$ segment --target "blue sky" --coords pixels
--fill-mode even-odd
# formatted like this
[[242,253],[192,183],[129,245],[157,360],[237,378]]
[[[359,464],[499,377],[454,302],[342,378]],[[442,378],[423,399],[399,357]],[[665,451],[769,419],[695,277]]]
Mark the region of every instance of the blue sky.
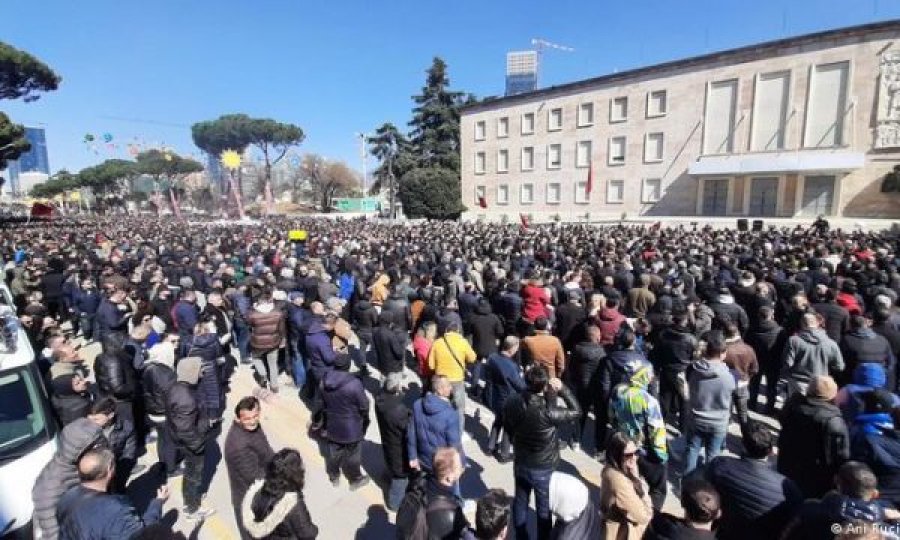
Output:
[[[190,124],[236,111],[296,123],[308,134],[300,152],[315,152],[362,169],[356,132],[372,130],[387,120],[404,127],[410,116],[411,96],[419,91],[432,57],[439,54],[448,64],[452,87],[482,96],[503,94],[506,51],[527,49],[533,36],[574,47],[576,52],[547,51],[542,68],[542,85],[556,84],[665,61],[814,31],[900,17],[900,0],[637,0],[629,2],[553,0],[455,0],[351,0],[152,0],[0,0],[1,39],[38,56],[64,77],[59,90],[31,103],[1,101],[0,108],[17,122],[46,127],[51,168],[76,170],[110,157],[128,157],[126,144],[167,145],[184,154],[199,153],[190,140]],[[82,142],[86,133],[112,135],[118,150],[98,143],[95,153]]]

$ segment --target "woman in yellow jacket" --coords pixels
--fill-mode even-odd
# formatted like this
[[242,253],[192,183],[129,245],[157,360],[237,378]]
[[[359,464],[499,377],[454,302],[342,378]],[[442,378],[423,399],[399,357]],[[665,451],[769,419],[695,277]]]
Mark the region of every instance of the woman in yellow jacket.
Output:
[[381,307],[389,295],[389,291],[388,286],[390,282],[390,277],[386,274],[383,273],[378,276],[373,284],[370,288],[371,296],[371,303],[375,306]]
[[606,540],[641,540],[653,514],[653,510],[647,487],[638,471],[637,445],[621,432],[615,432],[607,445],[606,462],[602,475],[600,506],[603,515]]

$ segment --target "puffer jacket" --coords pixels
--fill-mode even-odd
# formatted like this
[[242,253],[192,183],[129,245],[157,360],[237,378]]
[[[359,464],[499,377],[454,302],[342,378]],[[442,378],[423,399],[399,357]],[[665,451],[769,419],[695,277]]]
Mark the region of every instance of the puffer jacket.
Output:
[[[847,423],[851,423],[856,416],[862,412],[862,394],[877,389],[885,389],[887,379],[883,365],[872,363],[862,363],[854,370],[852,383],[842,387],[835,398],[835,403],[841,410],[843,416]],[[900,398],[896,394],[891,393],[895,407],[900,406]]]
[[177,381],[168,392],[166,399],[166,418],[167,426],[178,446],[199,455],[203,452],[210,430],[210,423],[204,409],[200,408],[195,395],[199,376],[199,369],[194,373],[187,373],[182,368],[183,360],[177,370]]
[[474,313],[468,317],[466,325],[467,329],[467,333],[471,334],[473,348],[480,359],[488,358],[492,354],[497,353],[497,341],[503,337],[504,333],[504,327],[499,317],[491,312],[490,306],[487,302],[477,305],[474,309]]
[[409,301],[406,297],[398,292],[393,292],[385,301],[382,308],[382,313],[390,313],[393,317],[395,328],[407,335],[412,328],[412,318]]
[[580,418],[581,410],[570,390],[564,385],[557,395],[565,402],[566,408],[560,407],[549,401],[546,396],[533,394],[527,391],[511,397],[503,408],[504,427],[511,436],[515,458],[515,464],[536,469],[555,469],[559,462],[559,427]]
[[613,350],[607,357],[607,363],[610,374],[609,381],[610,387],[603,390],[607,392],[619,384],[628,382],[635,373],[642,367],[652,367],[650,363],[640,351],[632,349]]
[[103,437],[101,428],[94,422],[85,418],[80,418],[67,425],[60,434],[58,448],[50,462],[45,466],[36,479],[32,492],[35,526],[41,530],[43,540],[55,540],[58,535],[58,525],[56,517],[57,504],[63,493],[79,483],[77,465],[78,458],[99,439]]
[[101,395],[111,397],[117,401],[133,401],[135,397],[137,376],[133,366],[132,360],[123,349],[125,338],[124,334],[112,333],[103,337],[103,352],[96,358],[94,366],[97,384]]
[[257,480],[246,493],[240,509],[244,526],[251,538],[259,540],[276,540],[280,539],[301,540],[312,540],[318,536],[318,528],[313,524],[301,492],[286,492],[279,500],[272,500],[262,489],[264,480]]
[[900,504],[900,435],[895,430],[890,415],[886,413],[873,413],[871,414],[861,414],[856,417],[851,432],[851,459],[864,462],[871,468],[878,481],[879,497],[896,505]]
[[211,333],[194,337],[188,349],[188,356],[196,356],[202,359],[200,377],[196,392],[196,398],[199,406],[204,408],[209,418],[218,418],[222,413],[224,406],[224,387],[219,377],[218,360],[223,354],[222,348],[217,334]]
[[265,313],[255,309],[251,310],[247,316],[247,321],[251,328],[251,335],[250,346],[254,353],[259,354],[265,354],[280,347],[285,338],[285,315],[283,311],[274,308],[270,311]]
[[888,376],[888,388],[894,390],[895,384],[894,367],[896,363],[890,345],[887,339],[868,328],[859,328],[844,335],[840,347],[845,365],[845,369],[840,381],[846,384],[850,379],[857,366],[866,363],[874,363],[883,365]]
[[609,381],[602,380],[609,377],[609,372],[606,366],[606,350],[601,344],[585,341],[575,346],[567,369],[572,370],[573,381],[577,388],[596,391],[609,386]]
[[820,329],[802,330],[789,338],[784,353],[783,362],[793,380],[805,383],[820,375],[839,374],[845,367],[841,352],[837,344],[829,338],[824,330]]
[[176,384],[176,374],[172,368],[162,363],[151,361],[147,363],[142,375],[142,387],[145,407],[147,414],[155,416],[165,416],[166,399],[168,392]]
[[602,337],[601,342],[604,345],[612,345],[622,325],[626,320],[625,316],[616,309],[605,307],[598,312],[596,324],[600,328]]
[[323,390],[322,397],[324,401],[328,439],[332,442],[343,444],[357,443],[363,439],[369,422],[369,401],[362,383],[359,378],[347,371],[335,369],[326,373],[322,384]]
[[432,459],[437,449],[441,447],[455,447],[462,453],[461,429],[459,425],[459,417],[451,402],[436,395],[429,393],[424,397],[417,400],[413,405],[412,418],[407,428],[407,447],[409,460],[418,460],[421,469],[427,472],[432,471]]

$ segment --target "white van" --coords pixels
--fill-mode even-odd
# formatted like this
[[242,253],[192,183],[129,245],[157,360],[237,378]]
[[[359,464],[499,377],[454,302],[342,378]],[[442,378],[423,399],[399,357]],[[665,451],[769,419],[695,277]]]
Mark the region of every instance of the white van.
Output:
[[32,538],[32,521],[33,507],[31,492],[39,473],[55,452],[58,427],[32,348],[26,335],[16,319],[11,296],[5,284],[0,283],[0,331],[0,350],[0,537],[4,540]]

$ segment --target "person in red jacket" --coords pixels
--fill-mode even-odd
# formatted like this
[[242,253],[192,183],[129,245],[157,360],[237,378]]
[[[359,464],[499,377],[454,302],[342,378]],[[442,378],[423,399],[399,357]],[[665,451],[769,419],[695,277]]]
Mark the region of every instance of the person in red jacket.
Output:
[[523,335],[532,335],[534,331],[534,321],[540,317],[549,318],[549,306],[551,301],[549,296],[540,279],[530,279],[523,287],[520,293],[523,299],[522,316],[523,323],[522,328]]
[[618,310],[621,299],[617,296],[609,296],[606,300],[606,306],[598,312],[594,322],[600,329],[601,333],[601,339],[600,343],[605,346],[613,344],[621,326],[627,318]]

